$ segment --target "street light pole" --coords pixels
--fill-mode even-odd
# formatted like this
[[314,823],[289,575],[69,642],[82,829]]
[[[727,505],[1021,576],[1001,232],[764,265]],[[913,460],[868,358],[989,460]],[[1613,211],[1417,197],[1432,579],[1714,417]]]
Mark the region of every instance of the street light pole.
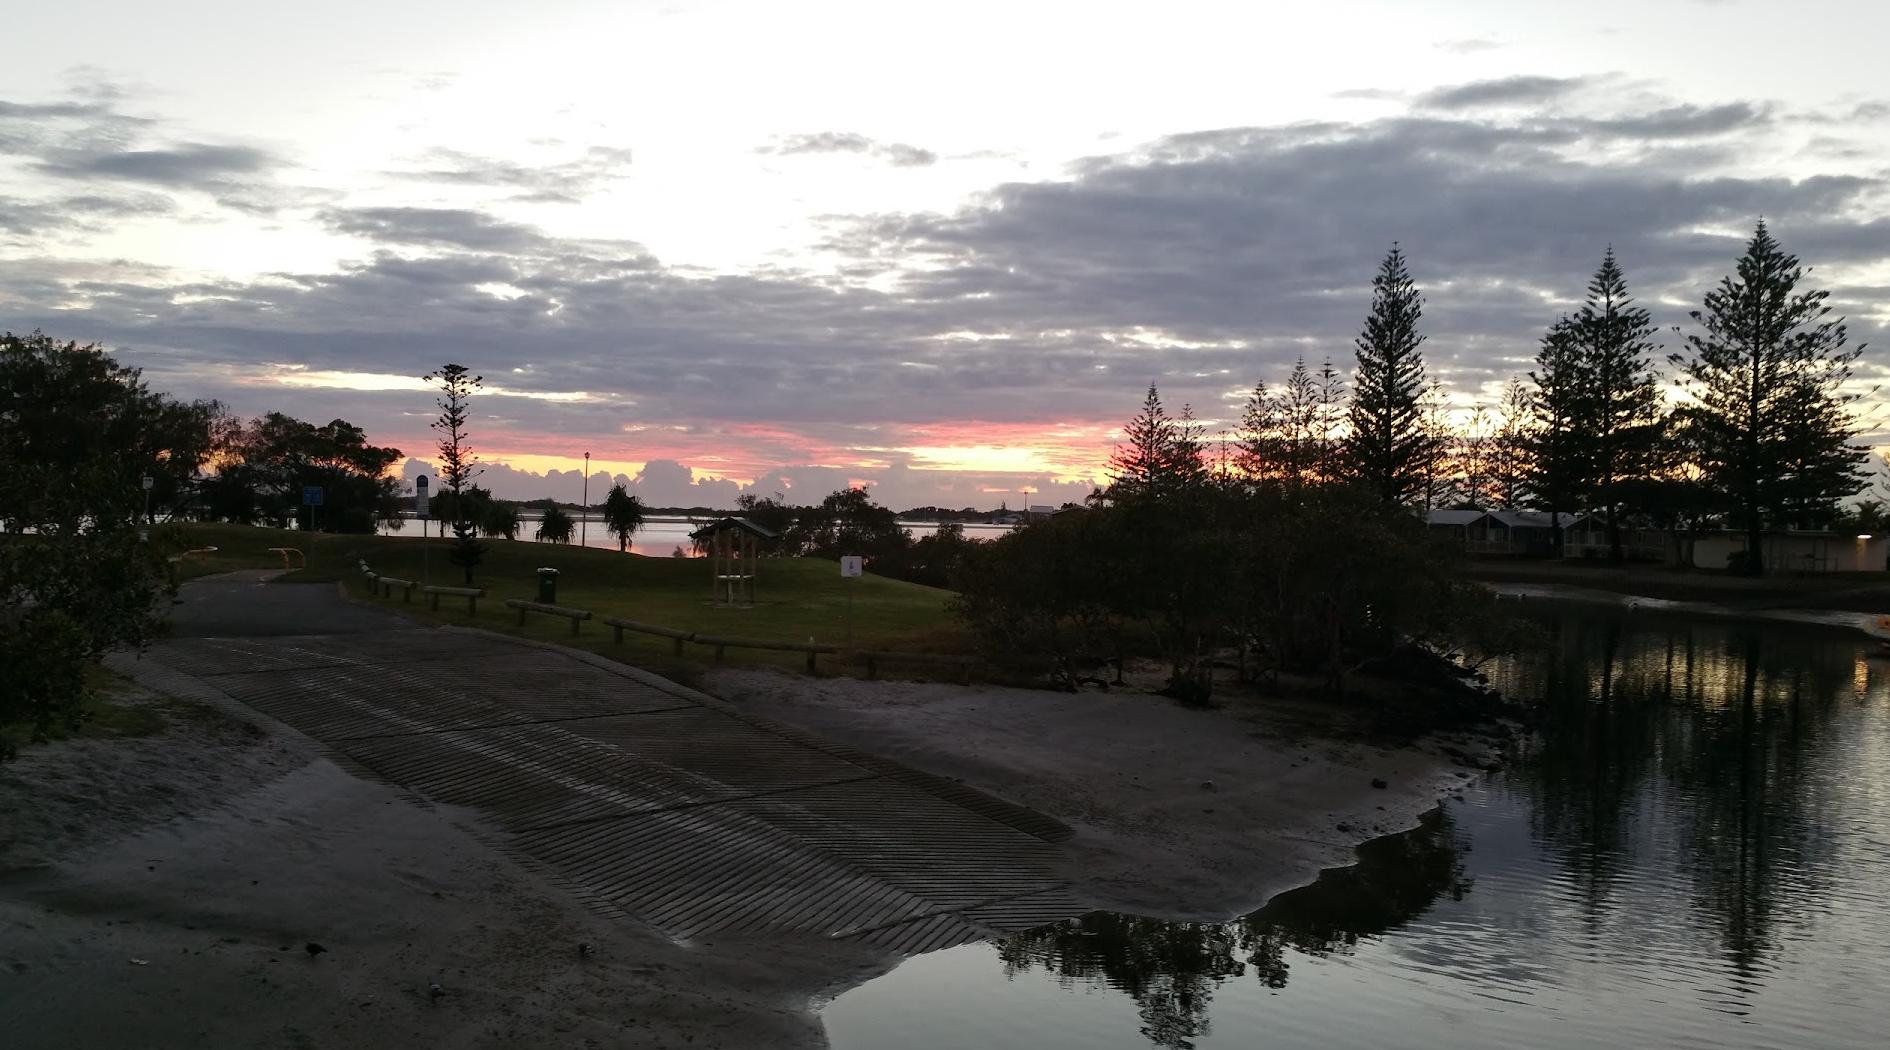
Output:
[[580,516],[580,546],[587,546],[588,491],[589,465],[591,454],[587,451],[584,456],[583,503]]

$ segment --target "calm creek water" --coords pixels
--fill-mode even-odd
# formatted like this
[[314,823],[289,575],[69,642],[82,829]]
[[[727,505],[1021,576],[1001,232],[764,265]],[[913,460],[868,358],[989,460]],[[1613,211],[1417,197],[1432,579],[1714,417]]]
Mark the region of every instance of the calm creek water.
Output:
[[1540,737],[1517,750],[1509,770],[1473,786],[1416,831],[1367,844],[1358,865],[1276,898],[1260,912],[1226,924],[1181,924],[1103,913],[994,942],[921,956],[833,1001],[821,1013],[835,1050],[984,1048],[1471,1047],[1883,1047],[1890,1044],[1890,665],[1861,634],[1567,606],[1541,610],[1553,638],[1546,650],[1491,667],[1497,686],[1546,705]]

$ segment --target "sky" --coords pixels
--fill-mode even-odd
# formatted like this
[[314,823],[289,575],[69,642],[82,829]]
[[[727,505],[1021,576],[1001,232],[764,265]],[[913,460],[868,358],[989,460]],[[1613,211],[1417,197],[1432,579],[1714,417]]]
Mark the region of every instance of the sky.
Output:
[[1457,411],[1495,402],[1554,317],[1573,308],[1608,246],[1675,352],[1704,293],[1728,272],[1761,215],[1848,320],[1869,441],[1890,444],[1877,392],[1890,320],[1890,82],[1881,74],[1890,4],[1810,0],[1790,7],[1737,0],[1162,3],[434,2],[281,5],[185,1],[21,5],[7,13],[8,60],[0,65],[0,328],[103,344],[176,397],[220,399],[232,413],[347,419],[428,469],[435,405],[420,376],[452,360],[484,376],[470,435],[499,496],[578,498],[589,451],[593,492],[618,477],[655,505],[727,505],[744,490],[807,502],[852,483],[894,507],[1059,503],[1088,493],[1149,384],[1220,431],[1258,380],[1277,384],[1300,356],[1349,370],[1377,262],[1398,241],[1426,295],[1424,355]]

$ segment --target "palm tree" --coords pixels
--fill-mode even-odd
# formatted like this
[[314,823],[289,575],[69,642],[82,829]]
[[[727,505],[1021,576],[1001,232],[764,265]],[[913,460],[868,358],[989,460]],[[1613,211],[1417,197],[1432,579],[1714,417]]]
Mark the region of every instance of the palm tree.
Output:
[[604,503],[603,514],[607,529],[619,538],[620,552],[626,551],[630,537],[643,524],[645,508],[638,497],[627,492],[625,486],[620,482],[612,486]]
[[489,536],[501,536],[508,540],[516,540],[520,526],[520,519],[516,505],[508,501],[493,500],[485,509],[480,525],[480,531]]
[[574,533],[575,523],[571,516],[555,505],[550,505],[544,511],[535,534],[540,542],[570,543]]

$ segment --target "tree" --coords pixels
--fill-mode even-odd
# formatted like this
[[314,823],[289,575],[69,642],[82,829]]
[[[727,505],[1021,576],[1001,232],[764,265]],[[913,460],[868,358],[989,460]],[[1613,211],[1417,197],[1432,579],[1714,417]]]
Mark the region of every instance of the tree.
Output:
[[1373,303],[1364,328],[1356,342],[1357,368],[1349,414],[1350,431],[1342,448],[1348,476],[1386,503],[1405,504],[1422,495],[1427,471],[1435,453],[1435,437],[1425,428],[1421,403],[1426,386],[1426,373],[1419,349],[1423,339],[1416,329],[1422,314],[1422,298],[1395,243],[1373,281]]
[[554,504],[546,507],[543,511],[535,535],[538,541],[564,544],[569,544],[574,536],[576,524],[572,516]]
[[1662,419],[1660,396],[1650,356],[1660,348],[1652,340],[1654,328],[1649,311],[1635,305],[1610,247],[1589,286],[1587,300],[1574,319],[1578,350],[1577,373],[1582,426],[1573,432],[1591,484],[1592,497],[1604,514],[1612,561],[1623,560],[1621,532],[1622,484],[1645,475]]
[[[8,535],[0,536],[0,726],[24,722],[36,740],[57,727],[78,725],[87,693],[85,666],[113,647],[142,645],[160,626],[155,611],[166,588],[164,537],[145,538],[143,476],[192,478],[215,411],[195,411],[147,388],[137,370],[121,367],[95,345],[60,344],[37,331],[29,336],[0,335],[0,518]],[[10,738],[0,735],[0,759],[11,754]]]
[[638,497],[629,493],[623,483],[617,482],[610,490],[604,503],[603,515],[606,528],[619,539],[620,552],[626,551],[631,535],[641,527],[644,521],[645,509]]
[[1586,491],[1588,472],[1576,430],[1582,423],[1583,400],[1579,335],[1574,322],[1565,316],[1550,325],[1539,346],[1536,369],[1529,373],[1533,422],[1527,443],[1528,485],[1538,506],[1547,511],[1551,520],[1552,545],[1559,556],[1563,541],[1561,513],[1573,510]]
[[[349,533],[372,533],[378,520],[399,513],[399,480],[387,473],[403,454],[398,448],[371,446],[362,429],[338,418],[320,426],[282,413],[272,413],[226,428],[218,454],[221,464],[215,476],[202,483],[205,516],[246,524],[266,523],[283,527],[302,519],[310,528]],[[320,517],[303,509],[303,490],[312,486],[324,489]]]
[[[86,516],[93,509],[142,517],[147,501],[139,479],[148,476],[154,480],[148,500],[150,518],[181,516],[195,501],[199,470],[214,454],[216,440],[225,428],[221,405],[214,401],[180,402],[148,388],[138,370],[120,366],[97,345],[61,344],[38,331],[25,336],[0,335],[0,402],[8,406],[0,422],[0,436],[15,453],[6,466],[5,500],[0,500],[0,526],[17,533],[24,522],[43,521],[49,512]],[[109,471],[98,483],[121,486],[136,497],[131,507],[88,507],[67,498],[64,488],[81,484],[74,471]]]
[[473,569],[482,559],[484,546],[477,541],[472,503],[463,498],[470,483],[480,472],[466,429],[469,416],[469,398],[481,388],[483,379],[457,363],[448,363],[439,370],[422,377],[426,382],[438,384],[441,393],[436,402],[441,415],[429,425],[441,434],[438,446],[445,491],[452,493],[451,507],[454,542],[449,554],[449,562],[463,567],[465,586],[473,585]]
[[1780,247],[1761,220],[1736,267],[1690,316],[1701,331],[1686,336],[1689,354],[1671,356],[1693,401],[1682,410],[1696,435],[1702,480],[1731,506],[1747,537],[1744,571],[1762,574],[1765,528],[1784,514],[1806,512],[1856,492],[1863,485],[1859,468],[1867,454],[1850,444],[1855,434],[1842,387],[1863,347],[1847,350],[1844,320],[1831,317],[1825,290],[1798,290],[1808,271]]
[[1519,378],[1512,378],[1505,389],[1488,450],[1490,489],[1488,495],[1493,507],[1506,510],[1519,508],[1524,500],[1531,468],[1529,452],[1529,434],[1532,409],[1529,391]]
[[1151,383],[1141,411],[1125,426],[1126,446],[1118,448],[1112,456],[1109,466],[1111,480],[1110,497],[1116,499],[1144,496],[1160,497],[1186,488],[1203,480],[1206,474],[1202,453],[1200,428],[1186,407],[1181,418],[1170,417],[1165,410],[1156,387]]
[[493,499],[486,508],[480,523],[480,531],[486,535],[499,537],[509,540],[516,540],[520,526],[520,518],[517,506],[514,502]]

